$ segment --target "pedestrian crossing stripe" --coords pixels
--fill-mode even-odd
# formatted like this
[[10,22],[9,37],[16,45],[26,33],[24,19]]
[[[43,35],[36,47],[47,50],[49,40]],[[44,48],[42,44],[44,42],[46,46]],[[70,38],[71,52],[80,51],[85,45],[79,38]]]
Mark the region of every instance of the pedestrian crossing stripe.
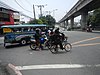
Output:
[[87,64],[88,65],[78,64],[48,64],[44,65],[36,65],[22,66],[16,66],[16,69],[21,70],[26,70],[39,69],[74,69],[83,68],[96,67],[100,67],[100,64],[93,65],[89,65]]

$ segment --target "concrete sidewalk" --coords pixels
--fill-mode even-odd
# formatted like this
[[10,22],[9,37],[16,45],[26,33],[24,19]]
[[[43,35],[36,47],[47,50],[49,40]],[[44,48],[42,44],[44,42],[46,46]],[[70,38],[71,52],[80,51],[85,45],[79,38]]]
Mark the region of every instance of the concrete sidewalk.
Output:
[[0,65],[0,75],[10,75],[5,68],[5,67]]
[[0,61],[0,75],[10,75],[7,70],[6,67],[7,65],[3,63]]
[[16,69],[14,65],[6,63],[0,61],[0,75],[22,75],[19,70]]

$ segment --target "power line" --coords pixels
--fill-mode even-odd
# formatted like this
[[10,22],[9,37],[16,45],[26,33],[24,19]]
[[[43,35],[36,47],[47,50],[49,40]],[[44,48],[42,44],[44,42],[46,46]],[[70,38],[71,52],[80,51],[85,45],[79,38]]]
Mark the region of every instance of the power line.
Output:
[[20,5],[17,1],[17,0],[14,1],[24,10],[28,12],[33,13],[31,11],[27,10]]
[[[36,16],[35,12],[38,14],[37,10],[36,12],[35,9],[35,5],[33,3],[33,8],[34,18],[36,18]],[[32,7],[30,2],[27,0],[25,0],[28,4]]]

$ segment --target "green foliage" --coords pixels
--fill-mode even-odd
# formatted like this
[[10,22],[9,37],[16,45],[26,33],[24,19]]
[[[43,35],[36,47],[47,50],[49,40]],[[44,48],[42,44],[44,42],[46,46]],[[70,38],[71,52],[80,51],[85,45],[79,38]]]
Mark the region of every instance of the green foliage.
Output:
[[93,24],[95,21],[95,16],[93,15],[89,15],[88,18],[88,25],[91,24]]
[[97,9],[96,9],[93,11],[93,15],[89,15],[88,19],[88,23],[92,25],[93,27],[98,26],[100,26],[100,8]]
[[47,15],[46,18],[48,25],[54,25],[55,24],[55,20],[51,15]]
[[41,19],[43,23],[43,24],[47,24],[49,27],[53,27],[54,26],[56,22],[54,18],[50,15],[45,15],[47,16],[43,16],[38,19]]
[[31,24],[43,24],[42,20],[40,19],[35,19],[33,20],[32,20],[28,23]]
[[56,22],[54,18],[50,15],[45,15],[47,16],[43,16],[38,19],[31,20],[29,23],[30,24],[45,24],[49,26],[50,27],[54,27],[54,26]]
[[94,19],[95,25],[99,25],[100,23],[100,7],[98,10],[97,8],[94,12],[95,20]]
[[38,19],[37,22],[39,24],[43,24],[42,20],[40,19]]
[[41,16],[43,17],[38,18],[42,20],[43,24],[47,24],[47,21],[45,16]]

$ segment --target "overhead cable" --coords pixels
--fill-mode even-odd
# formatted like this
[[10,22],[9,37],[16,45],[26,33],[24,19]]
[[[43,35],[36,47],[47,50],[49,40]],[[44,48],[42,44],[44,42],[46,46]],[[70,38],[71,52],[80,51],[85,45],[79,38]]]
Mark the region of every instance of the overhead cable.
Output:
[[31,11],[27,10],[20,5],[17,1],[17,0],[14,1],[24,10],[28,12],[33,13]]

